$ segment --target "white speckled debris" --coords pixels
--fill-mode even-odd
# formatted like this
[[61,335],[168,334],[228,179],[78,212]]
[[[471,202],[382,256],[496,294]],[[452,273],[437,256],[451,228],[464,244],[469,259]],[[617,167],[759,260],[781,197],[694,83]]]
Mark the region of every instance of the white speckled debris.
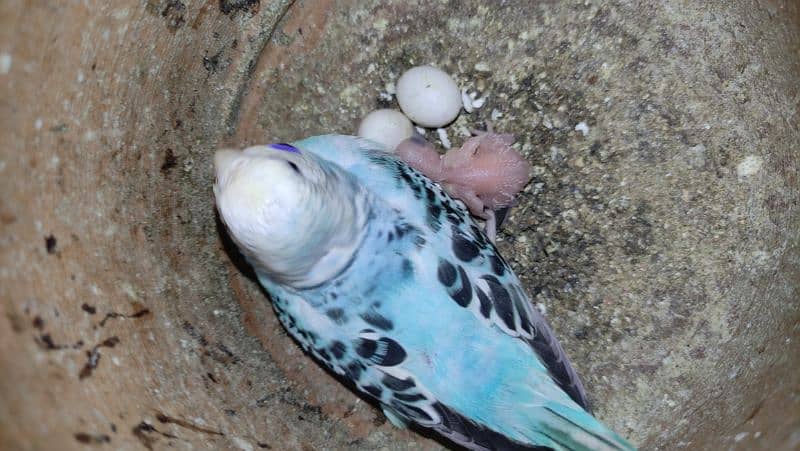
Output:
[[737,166],[737,174],[739,178],[746,178],[751,176],[759,172],[763,164],[763,160],[760,156],[754,155],[747,155]]
[[448,136],[446,130],[442,128],[437,128],[436,131],[438,135],[440,141],[442,145],[445,149],[450,149],[452,146],[451,141],[450,141]]
[[581,132],[581,133],[584,137],[588,135],[589,133],[589,126],[583,121],[582,121],[575,125],[574,130],[577,131]]

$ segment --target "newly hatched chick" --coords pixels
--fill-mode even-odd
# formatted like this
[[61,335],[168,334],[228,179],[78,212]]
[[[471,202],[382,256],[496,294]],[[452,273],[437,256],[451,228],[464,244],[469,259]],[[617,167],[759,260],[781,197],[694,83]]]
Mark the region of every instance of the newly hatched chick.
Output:
[[401,142],[394,152],[401,159],[433,180],[440,183],[449,194],[463,201],[473,215],[486,220],[486,233],[493,241],[496,234],[496,211],[511,206],[516,196],[531,179],[531,166],[511,145],[514,141],[513,136],[508,134],[497,134],[489,131],[470,138],[459,148],[452,149],[443,155],[439,154],[435,147],[420,136],[416,135]]

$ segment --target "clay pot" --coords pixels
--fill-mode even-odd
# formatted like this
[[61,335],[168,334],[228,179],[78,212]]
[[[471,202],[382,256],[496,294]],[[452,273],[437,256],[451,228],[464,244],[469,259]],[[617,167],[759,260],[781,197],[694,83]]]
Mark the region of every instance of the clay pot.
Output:
[[515,134],[536,175],[500,234],[500,249],[520,275],[533,301],[542,307],[587,385],[598,416],[644,449],[787,449],[798,446],[800,334],[798,225],[800,65],[797,3],[781,1],[707,3],[580,1],[550,2],[269,2],[265,0],[65,2],[0,2],[0,277],[0,449],[150,448],[283,449],[435,449],[443,445],[416,433],[395,430],[375,407],[360,399],[304,355],[279,326],[264,295],[220,226],[213,204],[211,158],[217,147],[296,139],[324,132],[353,133],[359,118],[374,108],[396,105],[389,88],[403,70],[418,64],[435,64],[452,74],[461,86],[488,96],[485,106],[461,117],[448,132],[457,145],[463,129],[482,126],[493,117],[496,130]]

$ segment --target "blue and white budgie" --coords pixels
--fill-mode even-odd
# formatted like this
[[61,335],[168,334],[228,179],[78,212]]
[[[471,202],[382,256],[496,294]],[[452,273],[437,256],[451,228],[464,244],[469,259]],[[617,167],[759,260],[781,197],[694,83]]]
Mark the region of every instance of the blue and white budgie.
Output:
[[378,144],[348,136],[324,135],[288,144],[249,147],[243,151],[220,150],[215,157],[216,177],[214,188],[218,210],[229,232],[258,275],[283,325],[305,350],[379,403],[389,420],[398,427],[413,423],[433,430],[470,449],[631,450],[632,446],[589,414],[583,387],[543,317],[532,307],[518,279],[461,202],[452,199],[440,187],[404,163],[381,151]]

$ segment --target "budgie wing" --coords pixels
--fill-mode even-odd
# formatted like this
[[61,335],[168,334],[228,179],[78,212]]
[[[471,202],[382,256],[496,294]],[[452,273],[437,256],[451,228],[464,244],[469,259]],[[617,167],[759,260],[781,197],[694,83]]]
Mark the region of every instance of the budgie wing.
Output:
[[264,278],[259,278],[271,295],[273,305],[281,322],[292,337],[309,353],[335,373],[343,377],[366,395],[380,402],[387,416],[395,422],[412,423],[435,430],[444,436],[470,449],[481,450],[503,449],[508,450],[547,450],[551,448],[519,443],[483,425],[470,420],[442,403],[418,381],[416,377],[403,366],[407,352],[391,335],[375,331],[368,323],[355,319],[345,328],[337,327],[334,320],[314,307],[301,296],[287,291]]
[[381,146],[368,140],[340,135],[325,135],[300,141],[295,145],[307,149],[352,173],[365,186],[391,206],[405,213],[410,221],[425,226],[435,234],[441,235],[431,240],[440,259],[437,270],[440,282],[446,286],[453,300],[506,333],[528,343],[536,352],[554,380],[576,403],[589,410],[587,396],[580,380],[546,321],[538,311],[533,308],[518,279],[462,203],[452,198],[437,184],[406,164],[381,150]]

